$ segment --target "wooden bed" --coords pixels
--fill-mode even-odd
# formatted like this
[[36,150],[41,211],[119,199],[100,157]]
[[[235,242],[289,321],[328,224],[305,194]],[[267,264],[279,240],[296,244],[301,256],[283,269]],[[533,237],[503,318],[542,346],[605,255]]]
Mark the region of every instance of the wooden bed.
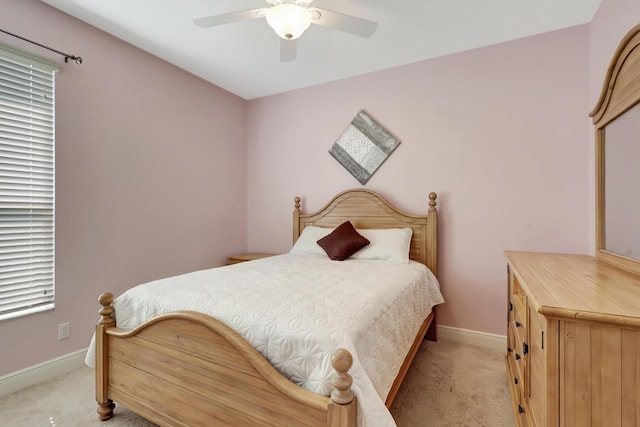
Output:
[[[96,396],[100,420],[107,420],[113,416],[114,401],[158,424],[175,426],[218,425],[251,426],[311,426],[356,427],[356,401],[349,388],[353,382],[348,372],[352,362],[351,354],[343,349],[336,349],[331,361],[335,370],[332,397],[322,396],[303,389],[283,376],[239,334],[215,318],[192,311],[181,311],[159,316],[130,331],[117,328],[113,316],[113,294],[107,293],[99,297],[101,317],[96,326]],[[293,217],[293,243],[307,226],[335,227],[348,220],[357,228],[413,228],[409,258],[425,264],[437,276],[437,227],[436,194],[430,192],[427,215],[409,215],[398,210],[374,192],[362,188],[342,192],[314,214],[302,214],[300,207],[300,198],[296,196]],[[389,408],[423,339],[436,339],[435,307],[423,323],[387,397],[386,404]]]

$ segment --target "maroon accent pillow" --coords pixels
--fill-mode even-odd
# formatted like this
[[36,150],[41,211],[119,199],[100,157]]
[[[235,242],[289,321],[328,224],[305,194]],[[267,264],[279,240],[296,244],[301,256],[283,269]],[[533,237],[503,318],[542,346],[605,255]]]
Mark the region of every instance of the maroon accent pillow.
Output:
[[317,244],[323,248],[329,257],[333,260],[343,261],[364,247],[370,244],[370,241],[358,233],[350,222],[346,221],[329,234],[317,241]]

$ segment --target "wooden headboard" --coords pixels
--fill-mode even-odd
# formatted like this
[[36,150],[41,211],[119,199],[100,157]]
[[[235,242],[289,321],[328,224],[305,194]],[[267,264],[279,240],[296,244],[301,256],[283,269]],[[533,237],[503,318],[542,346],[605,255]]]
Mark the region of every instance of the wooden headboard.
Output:
[[294,197],[293,226],[293,243],[295,243],[305,227],[312,225],[322,227],[335,227],[348,220],[357,228],[363,229],[400,228],[411,228],[413,232],[409,255],[410,259],[423,263],[437,276],[437,226],[436,193],[430,193],[428,207],[426,215],[413,215],[407,214],[396,208],[375,192],[364,189],[351,189],[340,193],[319,210],[310,214],[302,214],[300,207],[300,197]]

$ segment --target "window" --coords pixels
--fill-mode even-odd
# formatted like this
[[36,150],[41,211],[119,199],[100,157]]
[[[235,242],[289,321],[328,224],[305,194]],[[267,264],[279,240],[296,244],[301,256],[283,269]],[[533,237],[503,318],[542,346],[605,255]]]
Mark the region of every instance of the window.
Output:
[[1,45],[0,50],[0,320],[54,308],[54,86],[56,67],[44,61]]

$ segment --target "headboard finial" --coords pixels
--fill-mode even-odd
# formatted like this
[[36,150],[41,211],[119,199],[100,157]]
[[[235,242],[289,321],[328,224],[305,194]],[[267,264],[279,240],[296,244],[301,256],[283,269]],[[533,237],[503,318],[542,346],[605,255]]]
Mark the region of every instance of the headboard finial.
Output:
[[298,211],[300,210],[300,204],[301,200],[300,197],[296,196],[295,198],[294,196],[294,209]]
[[430,193],[429,194],[429,200],[430,198],[429,205],[429,210],[436,210],[437,201],[436,203],[437,195],[437,193],[433,192],[432,192]]

